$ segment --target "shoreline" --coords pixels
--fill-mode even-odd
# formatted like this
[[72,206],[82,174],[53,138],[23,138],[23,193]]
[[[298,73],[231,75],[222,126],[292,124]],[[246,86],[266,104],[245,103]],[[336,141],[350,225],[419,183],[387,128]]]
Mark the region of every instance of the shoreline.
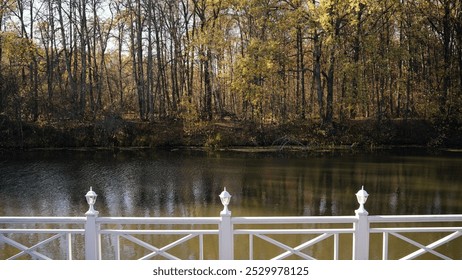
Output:
[[0,123],[0,150],[63,149],[85,150],[92,149],[98,150],[151,149],[167,150],[172,149],[200,149],[216,151],[232,150],[237,151],[286,151],[290,150],[301,151],[330,151],[335,150],[370,151],[394,148],[416,148],[436,150],[445,149],[457,151],[462,149],[462,128],[456,125],[449,127],[442,127],[424,120],[388,120],[380,122],[370,119],[347,121],[328,126],[318,123],[304,121],[282,124],[258,124],[242,121],[217,121],[205,123],[185,124],[181,120],[160,122],[141,122],[122,120],[105,120],[97,122],[48,124],[24,123],[20,126],[12,121]]
[[78,153],[106,153],[114,155],[121,154],[131,154],[129,153],[139,154],[188,152],[196,153],[221,154],[232,153],[246,155],[257,154],[292,155],[305,156],[328,155],[371,154],[379,153],[416,154],[432,154],[439,155],[444,154],[457,156],[462,155],[462,149],[452,148],[430,148],[425,146],[407,145],[378,146],[368,149],[357,149],[344,145],[345,146],[325,147],[313,147],[287,146],[282,149],[278,147],[270,146],[237,146],[215,149],[211,149],[206,147],[194,146],[158,147],[63,147],[46,147],[19,149],[0,148],[0,155],[13,155],[34,153],[38,152],[43,153],[63,152]]

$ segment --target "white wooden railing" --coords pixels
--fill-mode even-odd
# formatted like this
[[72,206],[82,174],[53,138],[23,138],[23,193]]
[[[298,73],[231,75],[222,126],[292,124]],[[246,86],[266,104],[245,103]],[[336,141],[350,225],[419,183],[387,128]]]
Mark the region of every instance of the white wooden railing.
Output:
[[[390,216],[369,216],[364,207],[368,194],[362,189],[357,194],[360,206],[352,216],[313,217],[233,217],[227,207],[231,197],[226,190],[220,194],[224,208],[219,217],[176,217],[172,218],[150,217],[98,217],[99,213],[93,208],[96,201],[96,194],[91,190],[86,194],[90,208],[84,217],[0,217],[0,259],[86,259],[90,260],[105,259],[147,259],[158,258],[175,260],[180,259],[275,259],[317,259],[316,250],[309,250],[318,245],[329,259],[370,259],[371,251],[375,255],[381,250],[381,259],[415,259],[427,253],[436,258],[445,259],[457,258],[462,260],[462,255],[451,256],[436,249],[441,246],[458,246],[455,251],[462,252],[462,215],[412,215]],[[401,257],[396,253],[392,244],[397,240],[415,249]],[[260,251],[261,246],[271,246],[273,255],[263,255]],[[422,242],[418,237],[430,235]],[[235,258],[235,251],[240,253]]]

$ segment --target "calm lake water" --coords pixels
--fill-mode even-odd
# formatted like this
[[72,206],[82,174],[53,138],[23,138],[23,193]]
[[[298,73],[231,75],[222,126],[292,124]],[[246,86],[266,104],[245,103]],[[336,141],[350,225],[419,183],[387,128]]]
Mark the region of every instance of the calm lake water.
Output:
[[225,186],[233,196],[229,208],[234,216],[287,216],[354,215],[354,210],[359,208],[354,194],[364,185],[370,196],[365,206],[370,215],[407,214],[462,214],[462,153],[428,154],[422,151],[404,150],[382,151],[370,154],[350,154],[327,153],[320,155],[308,155],[304,153],[255,153],[239,152],[163,151],[143,150],[114,152],[110,151],[61,151],[37,151],[14,154],[0,154],[0,216],[83,216],[88,208],[84,196],[91,186],[99,196],[95,207],[102,216],[130,216],[153,217],[190,216],[218,216],[222,208],[218,196]]

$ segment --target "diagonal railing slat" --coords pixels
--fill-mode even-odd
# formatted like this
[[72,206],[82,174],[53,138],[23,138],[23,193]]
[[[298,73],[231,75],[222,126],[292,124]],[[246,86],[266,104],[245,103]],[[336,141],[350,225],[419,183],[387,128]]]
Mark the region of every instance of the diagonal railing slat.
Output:
[[[343,216],[341,217],[241,217],[233,218],[233,226],[250,225],[257,227],[260,225],[271,225],[271,229],[261,229],[257,228],[253,229],[234,229],[234,235],[249,235],[249,259],[253,259],[254,252],[253,245],[253,236],[256,236],[286,251],[271,259],[277,260],[284,259],[295,254],[305,259],[309,259],[313,260],[317,258],[308,255],[300,251],[316,244],[334,235],[333,245],[334,243],[333,258],[339,260],[339,248],[340,244],[339,237],[340,234],[354,234],[353,223],[358,219],[350,216]],[[312,235],[319,235],[293,248],[272,238],[267,235],[295,235],[299,236]],[[316,228],[316,224],[344,225],[343,227],[335,228],[325,228],[327,227]],[[278,229],[282,224],[287,225],[292,225],[292,227],[303,227],[299,228]],[[315,228],[302,228],[306,226]]]
[[[195,234],[190,234],[177,240],[161,248],[160,247],[160,251],[164,252],[177,246],[199,235]],[[139,259],[140,260],[146,260],[151,258],[158,254],[160,252],[155,251]]]
[[[298,246],[293,248],[294,251],[297,252],[318,243],[323,240],[328,238],[333,235],[331,234],[325,233],[312,239]],[[293,252],[288,251],[272,259],[275,260],[280,260],[285,258],[293,254]]]
[[413,259],[427,252],[431,253],[443,259],[447,260],[451,260],[452,259],[448,257],[434,250],[434,249],[455,239],[462,235],[461,231],[457,231],[444,237],[426,246],[414,241],[407,238],[403,236],[395,233],[390,233],[420,248],[422,248],[421,249],[414,252],[400,259],[406,260]]
[[[0,217],[0,224],[9,224],[14,225],[15,228],[0,228],[0,240],[20,250],[20,252],[12,256],[7,257],[6,259],[16,259],[27,254],[36,259],[42,259],[49,260],[51,258],[41,253],[37,252],[37,249],[46,245],[57,239],[61,239],[64,241],[62,247],[65,254],[65,259],[72,260],[73,256],[72,236],[85,233],[84,228],[70,228],[74,226],[81,227],[83,224],[84,219],[77,217]],[[44,234],[52,234],[52,236],[29,247],[15,240],[16,239],[20,240],[22,235],[41,235]],[[43,224],[63,225],[67,225],[68,228],[35,228],[38,226],[43,226]],[[15,237],[13,238],[9,238],[4,235],[8,234]],[[23,228],[16,228],[21,224]]]
[[[154,256],[159,254],[169,259],[178,259],[177,257],[172,255],[165,252],[170,249],[195,237],[199,236],[199,255],[200,259],[203,259],[203,234],[218,234],[218,230],[124,230],[119,229],[117,230],[100,230],[100,234],[116,235],[122,237],[131,241],[153,252],[139,259],[142,260],[151,258]],[[165,246],[161,248],[158,248],[137,238],[132,235],[136,234],[143,235],[182,235],[187,234],[187,236],[174,241]],[[120,259],[120,242],[118,236],[116,240],[115,251],[116,259]]]
[[[314,259],[314,258],[308,255],[298,251],[291,247],[283,243],[269,237],[265,235],[256,234],[254,235],[270,243],[287,251],[291,252],[291,254],[295,254],[305,259],[315,260]],[[271,259],[274,260],[276,260],[276,258]]]
[[[23,251],[12,257],[11,258],[11,259],[15,259],[25,254],[30,254],[30,252],[34,252],[37,253],[35,249],[40,247],[51,242],[52,241],[61,237],[65,235],[61,234],[57,234],[55,235],[50,237],[30,247],[26,250]],[[51,259],[49,258],[47,257],[47,259]]]
[[1,234],[0,235],[0,240],[10,245],[15,247],[22,251],[19,253],[7,259],[9,260],[13,260],[24,254],[28,254],[35,258],[45,260],[51,260],[50,258],[34,250],[33,249],[32,247],[28,247],[20,243]]
[[446,256],[437,252],[431,248],[424,245],[416,241],[397,233],[391,232],[390,234],[397,237],[402,240],[406,241],[406,242],[415,246],[421,249],[416,252],[422,252],[419,254],[414,254],[416,253],[411,254],[407,257],[401,258],[404,259],[412,259],[426,252],[430,253],[443,259],[449,260],[450,259]]
[[132,242],[137,244],[151,251],[156,252],[168,259],[173,260],[181,260],[175,256],[163,251],[162,248],[158,248],[148,243],[130,235],[120,235],[123,237],[128,240],[132,241]]

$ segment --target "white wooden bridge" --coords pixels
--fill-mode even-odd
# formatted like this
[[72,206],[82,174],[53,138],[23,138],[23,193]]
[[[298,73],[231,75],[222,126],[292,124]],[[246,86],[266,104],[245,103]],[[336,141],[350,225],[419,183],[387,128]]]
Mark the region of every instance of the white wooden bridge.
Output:
[[[462,215],[417,215],[379,216],[369,215],[364,206],[368,196],[363,187],[356,195],[360,206],[352,216],[304,216],[258,217],[233,217],[228,207],[232,196],[225,190],[219,195],[224,208],[217,217],[101,217],[94,207],[97,195],[92,189],[85,195],[90,209],[81,217],[0,217],[0,259],[85,259],[89,260],[108,259],[219,259],[223,260],[244,259],[317,259],[315,247],[322,248],[324,258],[336,260],[341,259],[366,260],[380,251],[379,259],[414,259],[425,256],[442,259],[462,259],[462,255],[451,255],[439,248],[459,246],[455,251],[462,253]],[[396,239],[412,248],[411,252],[401,255],[393,251]],[[274,247],[274,255],[264,256],[259,253],[263,245]],[[422,240],[420,236],[430,236]],[[234,256],[239,250],[239,256]]]

